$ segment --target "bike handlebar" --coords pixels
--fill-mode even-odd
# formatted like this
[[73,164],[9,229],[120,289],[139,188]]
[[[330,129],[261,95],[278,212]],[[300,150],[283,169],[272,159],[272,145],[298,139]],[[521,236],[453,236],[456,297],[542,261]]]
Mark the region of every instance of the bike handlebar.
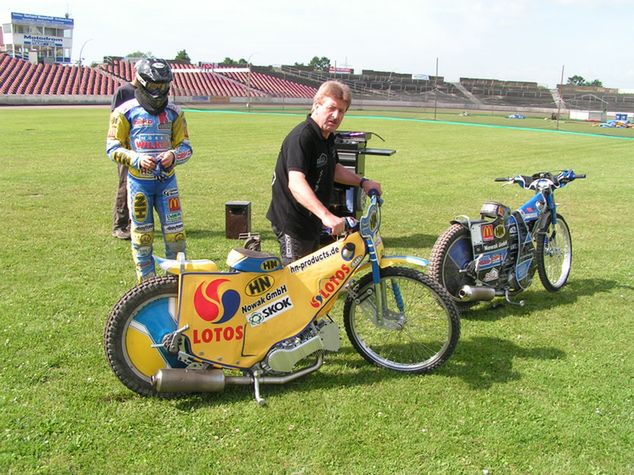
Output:
[[586,174],[575,174],[573,170],[564,170],[557,174],[549,172],[539,172],[530,176],[524,175],[519,175],[512,177],[499,177],[494,179],[494,181],[499,182],[516,183],[527,189],[534,187],[534,183],[540,180],[550,180],[552,188],[557,188],[565,186],[568,183],[576,179],[582,179],[586,178]]

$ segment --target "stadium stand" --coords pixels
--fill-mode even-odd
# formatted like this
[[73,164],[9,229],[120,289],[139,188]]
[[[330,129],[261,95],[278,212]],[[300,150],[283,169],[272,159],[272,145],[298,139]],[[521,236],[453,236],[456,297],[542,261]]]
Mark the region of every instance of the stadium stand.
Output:
[[0,94],[9,94],[76,95],[80,94],[93,95],[111,95],[120,82],[113,79],[92,68],[54,64],[35,64],[0,53]]
[[558,91],[564,102],[566,108],[573,109],[599,111],[605,111],[634,112],[634,94],[629,94],[619,93],[618,89],[590,86],[558,85]]
[[463,87],[483,104],[488,105],[503,105],[519,107],[556,107],[555,101],[550,90],[541,86],[534,82],[506,81],[492,79],[460,78],[460,85]]
[[[409,74],[370,70],[363,70],[360,74],[323,72],[300,66],[253,66],[249,69],[203,64],[196,65],[170,60],[174,73],[173,94],[185,101],[218,103],[256,99],[261,102],[288,100],[309,101],[324,80],[336,79],[350,85],[356,101],[374,101],[378,104],[392,101],[414,105],[436,103],[440,106],[470,109],[532,109],[541,111],[556,110],[561,100],[562,109],[573,109],[601,111],[634,112],[634,94],[621,94],[617,89],[560,85],[552,91],[533,82],[513,81],[462,77],[458,83],[446,82],[442,76],[419,78]],[[55,64],[34,64],[0,52],[0,97],[20,96],[9,102],[28,101],[27,96],[65,97],[61,102],[86,103],[109,103],[110,97],[119,85],[132,80],[135,74],[134,61],[118,57],[104,57],[104,63],[95,67],[75,66]]]

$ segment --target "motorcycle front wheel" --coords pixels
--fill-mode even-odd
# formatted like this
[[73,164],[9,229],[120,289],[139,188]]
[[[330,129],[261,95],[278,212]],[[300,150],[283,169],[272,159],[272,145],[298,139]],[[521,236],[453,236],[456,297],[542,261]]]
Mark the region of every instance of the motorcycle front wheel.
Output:
[[470,232],[459,224],[453,224],[437,238],[430,256],[429,276],[444,287],[454,299],[456,304],[460,310],[466,310],[478,303],[474,301],[459,301],[458,296],[459,292],[464,285],[475,285],[474,279],[468,276],[465,270],[468,264],[473,261],[473,255]]
[[[119,300],[109,315],[104,332],[104,348],[109,365],[115,374],[124,385],[133,391],[145,396],[158,395],[151,383],[151,377],[159,370],[165,368],[181,368],[186,366],[174,355],[170,354],[163,348],[151,347],[162,342],[164,337],[177,329],[177,306],[178,280],[176,276],[166,276],[148,279],[130,290]],[[169,397],[174,395],[161,392],[160,396]]]
[[546,228],[538,231],[537,236],[536,254],[538,274],[545,289],[551,292],[559,291],[567,282],[571,270],[572,258],[572,241],[569,228],[563,217],[557,214],[557,222],[554,226],[552,219],[548,218],[548,224]]
[[352,287],[345,302],[343,315],[346,332],[353,346],[365,360],[380,367],[396,371],[410,373],[428,373],[438,368],[451,356],[457,344],[460,333],[460,323],[459,312],[450,295],[437,283],[422,273],[410,268],[390,267],[381,270],[381,279],[384,285],[382,295],[384,315],[377,315],[375,289],[371,273],[364,276]]

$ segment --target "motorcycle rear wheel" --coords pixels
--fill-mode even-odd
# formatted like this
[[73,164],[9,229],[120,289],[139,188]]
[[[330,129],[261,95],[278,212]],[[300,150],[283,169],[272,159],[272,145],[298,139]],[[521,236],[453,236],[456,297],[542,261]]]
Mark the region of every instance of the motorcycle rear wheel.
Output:
[[478,303],[474,301],[462,301],[458,299],[459,290],[465,285],[474,285],[475,281],[464,272],[462,272],[473,259],[473,253],[470,234],[462,225],[453,224],[438,237],[432,249],[428,274],[433,279],[442,285],[452,297],[460,310],[466,310]]
[[159,395],[163,397],[171,397],[175,395],[171,393],[157,393],[151,383],[151,378],[159,369],[186,367],[175,356],[170,354],[163,348],[152,348],[152,345],[161,343],[165,335],[177,330],[177,306],[178,280],[176,276],[165,276],[150,279],[139,284],[127,292],[117,303],[109,315],[104,332],[104,348],[109,365],[115,374],[124,385],[133,391],[145,396]]
[[413,269],[398,267],[381,269],[381,278],[386,284],[385,308],[388,310],[381,319],[377,319],[375,294],[371,273],[364,276],[355,284],[345,301],[343,315],[346,332],[353,346],[365,360],[377,366],[400,372],[413,373],[429,373],[441,366],[452,354],[457,344],[460,333],[460,323],[459,312],[449,294],[437,283],[425,275]]
[[536,250],[537,268],[540,279],[545,289],[550,292],[555,292],[561,289],[567,282],[571,270],[572,260],[572,242],[570,230],[566,222],[563,217],[557,214],[557,223],[553,226],[552,219],[548,218],[548,226],[537,234],[537,243]]

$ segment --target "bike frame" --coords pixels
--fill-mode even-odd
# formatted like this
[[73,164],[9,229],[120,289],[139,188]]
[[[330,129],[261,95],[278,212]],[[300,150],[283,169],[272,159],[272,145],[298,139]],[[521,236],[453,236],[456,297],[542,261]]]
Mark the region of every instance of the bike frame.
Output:
[[[371,195],[370,205],[359,223],[359,229],[308,256],[283,267],[279,263],[279,258],[267,255],[249,256],[243,250],[235,249],[228,255],[228,263],[234,272],[219,272],[217,266],[210,260],[187,261],[181,256],[175,260],[157,259],[161,268],[179,276],[177,334],[184,339],[186,351],[181,351],[181,360],[204,363],[227,368],[248,369],[260,362],[271,348],[281,342],[298,336],[317,320],[325,317],[334,306],[339,294],[349,290],[352,277],[366,270],[372,271],[375,296],[377,322],[381,322],[386,312],[385,283],[381,278],[381,269],[396,264],[424,267],[428,261],[411,256],[385,256],[383,243],[380,233],[380,197]],[[397,286],[393,288],[399,312],[404,312],[404,306]]]

